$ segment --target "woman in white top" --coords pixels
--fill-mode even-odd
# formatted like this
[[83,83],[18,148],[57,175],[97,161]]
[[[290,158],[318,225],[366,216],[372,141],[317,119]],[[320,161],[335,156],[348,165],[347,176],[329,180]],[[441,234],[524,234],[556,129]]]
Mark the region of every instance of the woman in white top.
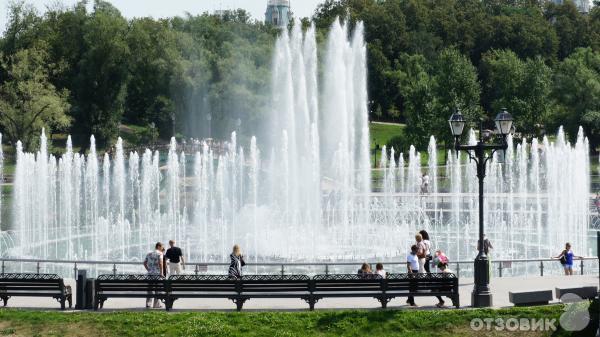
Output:
[[376,266],[376,271],[375,273],[380,276],[384,279],[386,278],[387,272],[384,270],[383,265],[382,263],[377,263]]
[[425,256],[424,271],[428,273],[430,273],[430,266],[432,259],[430,238],[428,232],[424,230],[418,231],[420,235],[421,234],[423,241],[422,241],[425,247]]
[[415,234],[416,245],[419,251],[417,251],[418,265],[419,266],[418,271],[420,273],[425,273],[426,256],[427,248],[420,233]]

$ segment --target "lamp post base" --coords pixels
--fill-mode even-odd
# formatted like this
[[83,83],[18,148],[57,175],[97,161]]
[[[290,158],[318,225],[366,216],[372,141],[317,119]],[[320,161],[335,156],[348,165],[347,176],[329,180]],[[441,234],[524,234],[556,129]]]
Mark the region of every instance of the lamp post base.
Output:
[[491,307],[493,302],[492,301],[492,294],[490,290],[489,283],[490,270],[489,265],[489,261],[487,256],[484,252],[480,252],[476,258],[474,262],[474,279],[475,283],[472,294],[472,307]]
[[492,294],[491,292],[483,293],[476,293],[474,290],[471,297],[472,307],[479,308],[487,307],[491,307],[493,304]]

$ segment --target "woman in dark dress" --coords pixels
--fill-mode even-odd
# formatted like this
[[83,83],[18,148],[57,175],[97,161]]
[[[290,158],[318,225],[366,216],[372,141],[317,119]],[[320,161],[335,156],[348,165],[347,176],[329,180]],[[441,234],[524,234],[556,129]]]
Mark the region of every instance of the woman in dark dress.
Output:
[[239,246],[238,244],[234,245],[232,254],[230,256],[230,260],[231,260],[228,273],[230,278],[241,278],[242,276],[242,268],[245,264],[245,262]]

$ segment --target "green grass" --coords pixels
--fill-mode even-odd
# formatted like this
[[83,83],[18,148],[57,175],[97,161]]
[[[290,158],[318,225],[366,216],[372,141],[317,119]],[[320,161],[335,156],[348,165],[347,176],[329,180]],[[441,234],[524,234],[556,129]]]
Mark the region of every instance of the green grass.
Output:
[[[554,305],[541,307],[501,309],[421,310],[363,310],[299,312],[193,312],[168,313],[163,311],[143,312],[108,312],[100,313],[86,312],[70,313],[1,309],[0,314],[0,334],[18,336],[215,336],[405,336],[480,336],[482,332],[473,331],[470,327],[470,321],[475,318],[558,318],[563,310],[563,305]],[[550,334],[546,332],[524,333],[517,331],[509,335],[545,336]]]
[[375,144],[379,144],[380,147],[386,144],[389,140],[395,136],[401,135],[405,126],[404,124],[382,124],[375,122],[370,122],[369,125],[369,129],[371,140],[371,149],[375,149]]

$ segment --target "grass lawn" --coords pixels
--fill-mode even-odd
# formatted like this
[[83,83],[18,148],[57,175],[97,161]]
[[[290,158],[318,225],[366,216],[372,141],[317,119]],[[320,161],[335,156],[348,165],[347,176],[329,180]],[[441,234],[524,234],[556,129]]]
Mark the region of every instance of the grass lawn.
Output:
[[380,148],[381,147],[386,144],[392,138],[401,134],[405,128],[405,124],[389,124],[385,123],[371,122],[369,125],[369,129],[371,140],[370,145],[371,149],[375,149],[375,144],[379,144]]
[[[563,311],[563,305],[526,308],[515,308],[495,310],[490,309],[432,310],[365,310],[298,312],[193,312],[168,313],[163,311],[143,312],[113,312],[95,313],[91,312],[69,313],[4,309],[0,309],[0,335],[15,336],[209,336],[405,336],[477,336],[491,334],[495,336],[509,335],[536,336],[547,336],[553,334],[548,332],[517,332],[475,331],[470,328],[470,321],[475,318],[553,318],[557,319]],[[568,333],[559,331],[558,335],[569,335]]]

